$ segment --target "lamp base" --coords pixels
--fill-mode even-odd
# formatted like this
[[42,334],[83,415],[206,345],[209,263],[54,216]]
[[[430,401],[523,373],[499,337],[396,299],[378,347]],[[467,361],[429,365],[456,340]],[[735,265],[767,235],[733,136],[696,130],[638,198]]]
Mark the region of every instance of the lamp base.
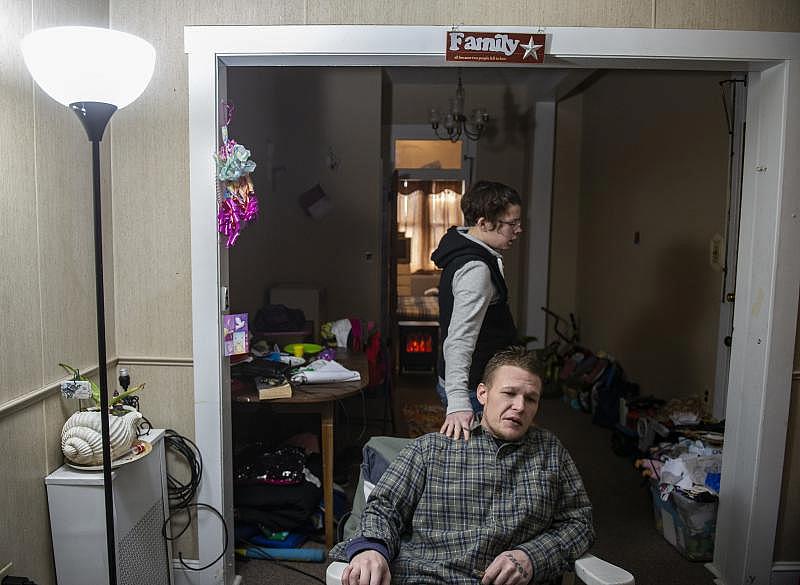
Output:
[[69,107],[73,110],[80,120],[91,142],[101,142],[106,127],[111,117],[117,109],[115,105],[99,102],[74,102]]

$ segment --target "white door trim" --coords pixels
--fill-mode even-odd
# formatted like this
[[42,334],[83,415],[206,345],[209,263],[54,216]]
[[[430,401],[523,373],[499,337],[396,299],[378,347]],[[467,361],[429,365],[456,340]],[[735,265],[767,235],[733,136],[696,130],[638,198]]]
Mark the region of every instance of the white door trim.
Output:
[[[744,69],[752,72],[748,98],[746,152],[735,323],[737,342],[732,351],[723,477],[714,565],[725,585],[769,582],[780,492],[800,277],[800,265],[794,257],[800,246],[800,165],[785,161],[800,161],[800,35],[791,33],[635,29],[549,28],[547,47],[548,60],[558,67]],[[211,155],[215,147],[218,62],[233,65],[446,65],[443,58],[446,27],[390,26],[202,26],[185,28],[185,48],[189,58],[190,189],[191,204],[193,332],[196,435],[206,466],[198,499],[224,510],[224,437],[230,433],[229,398],[223,391],[219,286],[219,250],[217,242],[214,172]],[[220,549],[222,532],[210,522],[200,525],[199,548],[202,562],[214,558]],[[194,579],[194,583],[231,583],[234,571],[222,561]],[[529,27],[501,27],[510,32],[531,32]]]

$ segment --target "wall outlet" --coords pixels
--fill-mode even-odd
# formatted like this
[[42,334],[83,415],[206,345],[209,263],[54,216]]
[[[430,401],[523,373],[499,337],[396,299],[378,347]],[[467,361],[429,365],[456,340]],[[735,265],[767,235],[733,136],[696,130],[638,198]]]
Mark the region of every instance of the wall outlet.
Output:
[[4,565],[5,566],[0,566],[0,581],[9,575],[13,566],[13,562],[9,562]]

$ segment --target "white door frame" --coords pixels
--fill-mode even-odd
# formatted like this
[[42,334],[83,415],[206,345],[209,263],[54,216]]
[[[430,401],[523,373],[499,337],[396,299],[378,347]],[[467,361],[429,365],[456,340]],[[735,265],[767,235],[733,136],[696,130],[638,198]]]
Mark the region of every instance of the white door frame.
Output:
[[[737,341],[732,350],[726,417],[727,425],[716,545],[713,567],[724,585],[747,583],[768,585],[771,570],[782,475],[800,281],[800,264],[795,257],[800,245],[800,111],[800,35],[791,33],[634,29],[564,28],[547,28],[547,59],[557,67],[746,70],[750,72],[736,302],[734,317]],[[201,26],[185,28],[185,49],[188,54],[193,339],[196,439],[206,465],[198,499],[225,511],[232,532],[225,468],[230,469],[230,423],[229,396],[223,393],[223,361],[221,348],[220,251],[215,223],[216,193],[212,155],[217,143],[217,86],[220,67],[247,65],[365,65],[376,66],[411,65],[444,66],[445,27],[391,26]],[[199,520],[199,562],[207,562],[218,555],[224,535],[214,519]],[[221,561],[186,581],[194,583],[230,583],[233,579],[232,551]],[[499,30],[528,33],[531,27],[468,27],[474,30]]]

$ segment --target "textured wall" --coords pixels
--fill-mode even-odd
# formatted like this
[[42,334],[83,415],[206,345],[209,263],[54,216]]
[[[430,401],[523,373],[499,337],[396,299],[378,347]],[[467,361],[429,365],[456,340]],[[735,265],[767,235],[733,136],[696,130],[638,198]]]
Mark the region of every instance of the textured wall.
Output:
[[[107,25],[108,9],[106,1],[40,2],[12,0],[0,2],[0,135],[0,149],[6,170],[0,177],[0,194],[5,212],[0,220],[0,232],[4,235],[0,256],[3,275],[0,299],[5,321],[0,338],[0,406],[47,387],[64,376],[58,363],[63,361],[84,369],[97,364],[96,352],[91,167],[91,148],[81,124],[73,114],[35,87],[21,59],[19,44],[25,34],[39,28],[66,24]],[[43,477],[62,464],[59,441],[62,424],[76,406],[61,399],[57,392],[43,392],[28,407],[0,416],[0,502],[0,527],[0,565],[13,561],[15,574],[25,574],[41,585],[55,583],[45,489]],[[106,249],[111,252],[110,163],[110,139],[101,147]],[[113,315],[113,259],[109,252],[106,268],[107,315]],[[107,322],[109,330],[109,356],[114,354],[113,316]]]
[[[112,157],[114,198],[112,253],[110,228],[106,230],[107,309],[117,317],[109,323],[109,356],[191,358],[191,299],[190,294],[187,87],[186,57],[183,51],[183,26],[206,24],[453,24],[696,28],[800,31],[800,5],[793,0],[719,0],[703,3],[680,0],[598,0],[479,2],[460,0],[398,2],[359,0],[261,0],[237,5],[235,12],[226,4],[185,0],[167,3],[156,0],[0,0],[0,71],[0,145],[7,171],[0,176],[0,191],[6,210],[0,221],[5,238],[2,250],[4,327],[0,339],[0,407],[19,396],[48,386],[62,375],[55,362],[64,359],[84,368],[96,363],[95,353],[88,162],[75,163],[75,157],[88,157],[88,146],[79,123],[34,89],[17,50],[20,38],[31,29],[60,24],[110,25],[149,39],[159,53],[154,80],[140,100],[116,115],[102,151],[103,165]],[[58,430],[71,407],[53,396],[10,415],[0,415],[0,473],[5,479],[0,490],[0,527],[16,537],[0,539],[0,563],[7,558],[41,585],[53,582],[49,544],[43,476],[59,465]],[[157,422],[193,436],[191,367],[155,365],[133,366],[137,379],[150,382],[145,399]],[[796,429],[799,423],[796,414],[790,423]],[[104,168],[104,187],[111,176]]]

